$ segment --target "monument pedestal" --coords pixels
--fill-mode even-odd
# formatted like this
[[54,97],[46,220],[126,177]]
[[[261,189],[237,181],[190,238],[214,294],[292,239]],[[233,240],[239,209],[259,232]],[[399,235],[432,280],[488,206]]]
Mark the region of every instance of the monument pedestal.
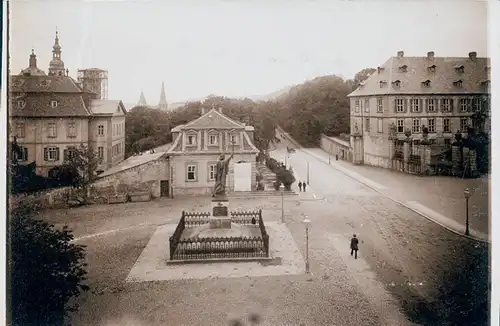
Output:
[[229,201],[226,195],[213,197],[211,204],[211,208],[212,214],[210,218],[209,224],[211,229],[231,229],[231,217],[229,211]]

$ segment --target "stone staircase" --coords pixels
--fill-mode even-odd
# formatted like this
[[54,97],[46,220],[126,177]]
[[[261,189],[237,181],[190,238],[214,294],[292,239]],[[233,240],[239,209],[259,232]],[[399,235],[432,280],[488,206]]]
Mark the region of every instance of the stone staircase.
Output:
[[257,165],[257,172],[263,176],[263,180],[262,181],[264,185],[264,192],[267,191],[275,191],[274,187],[274,183],[276,180],[276,175],[262,162],[258,162]]

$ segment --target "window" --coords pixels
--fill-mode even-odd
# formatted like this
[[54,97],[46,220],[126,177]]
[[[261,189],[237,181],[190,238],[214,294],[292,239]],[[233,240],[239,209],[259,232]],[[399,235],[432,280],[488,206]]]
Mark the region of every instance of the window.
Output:
[[451,100],[449,99],[442,99],[441,104],[442,102],[442,111],[445,112],[450,112],[451,110]]
[[195,143],[195,136],[193,135],[188,135],[187,138],[187,145],[194,145]]
[[230,138],[230,143],[236,145],[238,144],[238,139],[237,135],[231,135]]
[[377,129],[378,133],[383,133],[383,120],[382,118],[378,118],[377,121]]
[[116,126],[114,123],[112,126],[112,135],[115,136],[116,134]]
[[456,66],[455,69],[457,73],[464,73],[464,66]]
[[428,72],[433,73],[436,71],[436,65],[432,65],[428,67]]
[[25,100],[20,100],[16,103],[18,103],[18,107],[20,108],[24,108],[26,104]]
[[217,145],[217,136],[215,135],[209,135],[209,145]]
[[480,98],[474,98],[473,101],[473,110],[476,111],[480,111],[481,109],[481,102]]
[[436,139],[430,139],[428,140],[430,145],[435,145],[436,143]]
[[430,80],[426,80],[422,82],[422,87],[426,88],[430,88],[431,84],[430,85]]
[[369,99],[365,99],[364,102],[365,112],[369,112]]
[[52,100],[51,102],[51,106],[52,108],[56,108],[58,105],[58,101],[56,100]]
[[369,132],[370,130],[370,120],[371,119],[367,118],[365,120],[365,131]]
[[104,157],[104,147],[100,146],[99,148],[98,146],[98,157],[101,161]]
[[462,98],[460,100],[460,112],[467,112],[468,110],[468,99]]
[[454,87],[461,88],[462,86],[462,80],[458,80],[458,81],[453,82]]
[[443,121],[443,132],[448,133],[452,132],[451,131],[450,120],[449,118],[444,118]]
[[430,133],[434,133],[435,131],[435,120],[433,117],[432,119],[428,119],[428,132]]
[[436,104],[435,99],[428,99],[427,102],[427,111],[430,112],[436,112]]
[[360,103],[360,101],[356,99],[355,102],[355,112],[359,112],[360,105],[359,101]]
[[418,119],[413,119],[412,122],[412,132],[415,133],[420,133],[420,120]]
[[48,123],[48,137],[54,138],[58,136],[57,135],[56,123]]
[[380,81],[379,84],[380,88],[383,88],[387,86],[387,82],[385,81]]
[[395,88],[399,88],[401,84],[402,83],[398,80],[397,80],[393,82],[393,85]]
[[419,101],[419,99],[411,99],[410,101],[411,111],[414,112],[420,112]]
[[377,101],[377,112],[381,113],[382,111],[383,113],[383,100],[382,98],[378,98]]
[[64,150],[64,160],[66,160],[70,159],[75,156],[76,151],[75,147],[68,147],[68,148]]
[[362,100],[360,100],[360,109],[363,110],[364,106],[364,101]]
[[45,161],[58,161],[59,159],[59,148],[57,147],[46,147],[44,151],[44,155]]
[[98,134],[99,136],[103,136],[104,134],[104,127],[103,125],[99,125],[98,128]]
[[404,112],[404,99],[396,99],[396,112]]
[[210,166],[209,164],[208,171],[208,179],[211,180],[215,180],[215,174],[216,168],[216,164],[211,164]]
[[400,66],[399,69],[400,72],[407,72],[407,65],[402,65],[404,66]]
[[451,140],[449,138],[445,138],[447,139],[444,139],[444,144],[449,146],[451,144]]
[[468,120],[468,118],[466,117],[462,117],[460,120],[460,131],[463,132],[467,132],[467,129],[469,125]]
[[76,124],[74,122],[70,122],[69,124],[68,122],[68,131],[67,136],[71,138],[74,137],[76,137]]
[[28,159],[28,148],[24,147],[21,147],[21,152],[19,156],[17,157],[18,161],[27,161]]
[[194,165],[188,165],[187,168],[187,180],[190,181],[195,181],[196,179],[196,166]]
[[24,138],[25,136],[25,124],[23,123],[16,123],[16,131],[15,133],[18,138]]
[[398,119],[397,122],[397,132],[399,133],[403,133],[404,131],[404,120],[402,119]]

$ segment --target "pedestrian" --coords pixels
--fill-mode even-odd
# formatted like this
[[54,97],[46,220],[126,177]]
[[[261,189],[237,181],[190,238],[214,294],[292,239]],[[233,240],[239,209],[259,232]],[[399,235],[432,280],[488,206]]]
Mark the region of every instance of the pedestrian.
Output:
[[302,182],[299,181],[298,185],[299,189],[299,191],[302,191]]
[[306,189],[306,183],[304,182],[302,184],[303,190],[305,193]]
[[356,236],[356,234],[353,234],[353,239],[352,237],[350,246],[351,250],[351,256],[352,256],[354,252],[354,256],[356,260],[357,258],[357,254],[359,247],[358,249],[359,240]]

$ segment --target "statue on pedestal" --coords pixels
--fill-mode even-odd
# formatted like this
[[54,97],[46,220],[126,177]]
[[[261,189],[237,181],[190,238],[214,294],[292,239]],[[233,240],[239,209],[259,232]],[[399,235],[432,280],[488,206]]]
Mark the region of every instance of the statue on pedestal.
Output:
[[212,197],[220,196],[226,194],[226,178],[228,173],[230,160],[233,158],[233,153],[229,158],[225,159],[225,156],[222,154],[220,157],[215,169],[215,183],[213,192]]

